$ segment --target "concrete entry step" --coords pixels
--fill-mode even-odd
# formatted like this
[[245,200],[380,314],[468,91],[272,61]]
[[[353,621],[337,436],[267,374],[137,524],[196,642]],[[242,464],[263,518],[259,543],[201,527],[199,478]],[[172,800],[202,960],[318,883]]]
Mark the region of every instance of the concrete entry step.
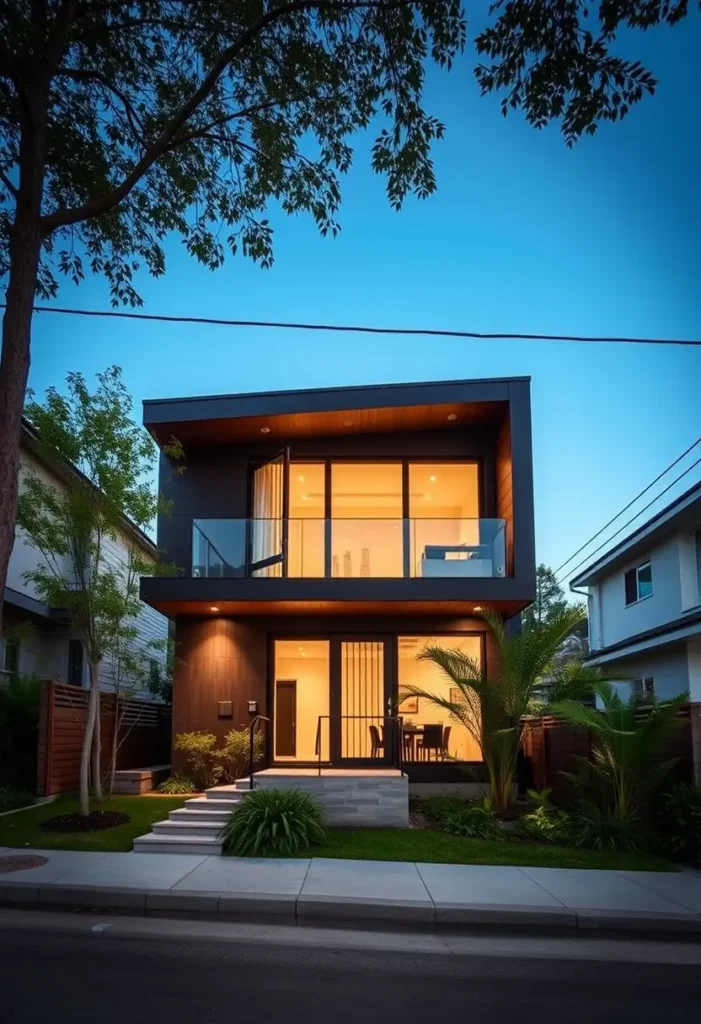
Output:
[[159,835],[187,835],[204,838],[217,837],[224,823],[205,821],[188,821],[168,819],[160,822],[153,822],[153,832]]
[[153,832],[134,840],[134,851],[141,853],[161,853],[215,855],[221,854],[222,845],[220,841],[214,838],[172,834],[157,834]]
[[225,800],[238,802],[243,798],[248,791],[248,787],[241,787],[237,784],[219,786],[211,788],[205,791],[205,796],[207,800]]
[[228,814],[238,805],[241,803],[241,800],[205,798],[196,798],[185,802],[185,809],[199,813],[222,811]]
[[194,809],[183,808],[170,812],[168,820],[198,823],[218,823],[222,825],[226,823],[230,816],[230,810],[226,809],[221,810],[204,808],[200,809]]

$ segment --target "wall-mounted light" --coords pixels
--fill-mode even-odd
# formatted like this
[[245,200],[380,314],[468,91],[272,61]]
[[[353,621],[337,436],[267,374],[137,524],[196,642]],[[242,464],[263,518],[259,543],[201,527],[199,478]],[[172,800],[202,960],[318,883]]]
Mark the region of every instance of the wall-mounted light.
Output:
[[270,428],[266,426],[260,428],[260,432],[264,434],[266,434],[270,432]]

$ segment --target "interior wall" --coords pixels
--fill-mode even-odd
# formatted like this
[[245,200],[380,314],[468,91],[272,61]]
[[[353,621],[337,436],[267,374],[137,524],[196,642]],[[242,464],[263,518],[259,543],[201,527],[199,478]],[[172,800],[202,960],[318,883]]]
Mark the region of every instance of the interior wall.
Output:
[[[274,680],[296,680],[296,753],[294,757],[274,755],[276,760],[292,763],[317,760],[316,740],[319,717],[329,715],[330,641],[312,640],[276,640],[274,646]],[[329,722],[322,721],[321,760],[329,761]],[[275,708],[273,718],[274,723],[277,709]],[[276,686],[272,692],[276,695]]]
[[[428,644],[449,649],[458,649],[481,665],[482,655],[480,638],[475,636],[439,636],[403,637],[399,636],[398,680],[400,693],[404,687],[417,687],[443,698],[452,700],[451,691],[456,686],[439,666],[431,662],[417,660],[417,654]],[[440,724],[451,729],[448,745],[448,752],[451,757],[466,761],[481,761],[482,757],[478,744],[465,726],[451,716],[448,711],[436,706],[425,697],[408,697],[399,707],[399,713],[403,716],[405,725],[424,726],[428,724]],[[418,706],[416,712],[410,708],[413,702]]]

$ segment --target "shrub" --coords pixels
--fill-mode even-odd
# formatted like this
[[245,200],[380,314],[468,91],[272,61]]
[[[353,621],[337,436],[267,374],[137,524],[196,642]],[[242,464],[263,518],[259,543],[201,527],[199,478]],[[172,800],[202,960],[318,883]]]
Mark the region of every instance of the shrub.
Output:
[[[223,781],[232,783],[246,774],[249,768],[250,742],[248,729],[237,730],[233,729],[225,736],[224,747],[218,752],[218,756],[222,770],[222,777]],[[260,761],[263,755],[263,740],[260,733],[256,732],[254,739],[253,754],[254,764]]]
[[181,773],[175,773],[163,782],[157,788],[158,792],[173,794],[186,794],[198,792],[197,786],[192,779]]
[[500,827],[490,807],[484,805],[464,803],[461,808],[455,808],[444,813],[441,819],[442,830],[448,833],[470,839],[489,839],[498,837],[501,833]]
[[638,819],[630,815],[622,817],[618,811],[614,812],[591,805],[583,805],[575,811],[567,815],[567,821],[563,828],[563,841],[572,847],[614,852],[637,851],[642,845]]
[[217,763],[216,738],[214,734],[198,731],[178,734],[175,740],[175,749],[183,752],[186,758],[188,774],[194,782],[197,788],[203,790],[218,784],[222,774],[222,767]]
[[0,787],[0,813],[2,813],[31,805],[35,802],[35,797],[31,792],[24,790],[7,787]]
[[238,856],[291,856],[312,845],[322,843],[326,840],[325,818],[321,809],[308,795],[297,790],[258,789],[251,792],[233,811],[227,823],[220,833],[225,851]]
[[557,844],[558,843],[567,843],[569,838],[568,833],[569,818],[567,814],[545,804],[540,804],[535,810],[521,817],[518,823],[518,833],[526,838],[540,842]]
[[663,852],[670,856],[695,865],[701,865],[701,788],[684,784],[678,784],[662,795],[654,820],[655,837],[658,845]]
[[468,802],[458,797],[443,796],[420,800],[419,804],[420,808],[428,820],[439,824],[444,820],[445,816],[455,811],[459,811],[466,806],[472,806]]

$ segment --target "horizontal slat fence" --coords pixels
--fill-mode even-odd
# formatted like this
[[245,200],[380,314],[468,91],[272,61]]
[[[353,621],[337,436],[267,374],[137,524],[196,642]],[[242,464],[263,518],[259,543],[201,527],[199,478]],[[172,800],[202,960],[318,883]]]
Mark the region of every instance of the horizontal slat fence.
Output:
[[[570,803],[574,795],[573,785],[563,773],[575,773],[582,769],[581,759],[589,760],[591,752],[591,736],[585,727],[570,724],[552,716],[524,719],[523,757],[520,764],[520,789],[533,788],[537,790],[550,789],[553,802],[562,805]],[[692,737],[689,707],[680,711],[681,725],[671,736],[659,754],[659,762],[675,758],[679,759],[673,770],[674,776],[685,782],[691,782],[693,777]]]
[[[41,797],[76,791],[78,787],[80,756],[87,712],[88,692],[75,687],[46,680],[42,685],[42,692],[37,753],[37,792]],[[117,756],[117,769],[141,768],[170,762],[171,718],[170,707],[139,699],[131,699],[120,703],[120,746]],[[109,769],[115,721],[115,695],[108,693],[101,693],[101,764],[103,773]]]

